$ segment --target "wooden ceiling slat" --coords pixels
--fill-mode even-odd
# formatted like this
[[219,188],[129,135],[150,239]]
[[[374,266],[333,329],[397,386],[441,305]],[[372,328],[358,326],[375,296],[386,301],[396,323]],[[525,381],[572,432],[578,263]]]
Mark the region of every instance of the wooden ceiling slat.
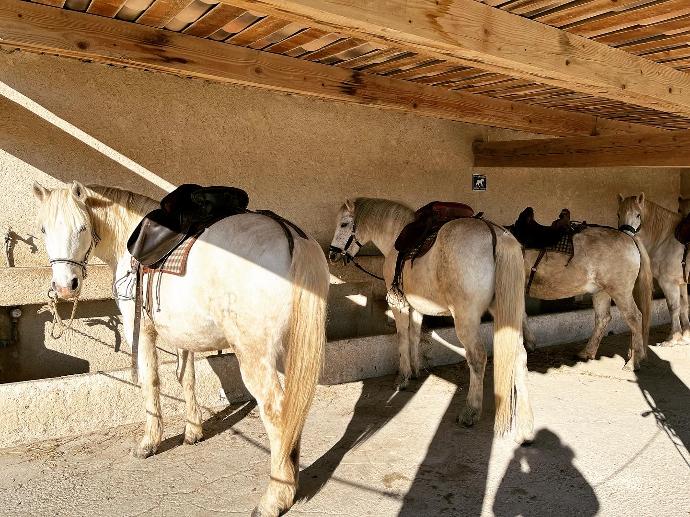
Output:
[[669,36],[661,36],[643,41],[627,45],[623,47],[625,51],[646,56],[647,53],[672,48],[690,43],[690,32]]
[[348,38],[333,43],[318,50],[305,55],[301,56],[302,59],[306,59],[312,61],[320,61],[320,60],[334,55],[344,51],[349,50],[362,45],[365,41],[354,38]]
[[163,27],[167,24],[177,15],[195,1],[193,0],[155,0],[135,22],[154,27]]
[[396,70],[400,70],[407,66],[412,67],[429,60],[416,54],[412,54],[397,59],[393,59],[382,63],[376,64],[366,68],[367,72],[370,73],[384,74]]
[[183,33],[199,37],[207,37],[214,33],[233,20],[239,17],[246,10],[226,4],[218,4],[198,20],[185,29]]
[[92,0],[86,12],[88,13],[111,18],[115,17],[118,12],[126,2],[126,0]]
[[380,50],[380,46],[368,42],[332,55],[320,60],[321,63],[330,65],[346,61],[352,60],[361,56],[367,55],[375,51]]
[[474,77],[474,76],[486,74],[487,72],[474,68],[459,67],[448,72],[438,74],[414,79],[413,81],[419,83],[433,85],[439,85],[459,80],[465,78]]
[[65,0],[33,0],[37,3],[54,7],[63,7]]
[[566,27],[569,31],[585,37],[592,37],[639,24],[651,24],[690,14],[690,3],[686,0],[669,0],[662,3],[657,3],[646,5],[636,9],[632,9],[606,16],[599,17],[593,20],[585,20]]
[[644,57],[650,59],[668,64],[669,66],[673,66],[673,62],[680,59],[688,57],[690,54],[690,46],[686,45],[678,48],[660,50],[644,54]]
[[690,27],[690,15],[678,17],[651,25],[635,25],[628,28],[601,35],[593,39],[605,44],[625,49],[624,45],[633,43],[660,35],[671,35],[687,31]]
[[226,42],[236,45],[243,46],[247,46],[251,43],[283,28],[291,22],[271,17],[267,17],[258,21],[242,31],[226,40]]
[[289,23],[282,28],[255,41],[249,45],[250,48],[259,49],[263,49],[269,46],[280,42],[305,29],[303,25],[296,23]]
[[273,53],[280,54],[292,50],[306,43],[320,38],[326,35],[326,32],[318,29],[309,28],[279,42],[264,49],[265,50]]
[[534,17],[536,21],[558,27],[594,18],[600,15],[610,15],[640,4],[640,0],[617,0],[613,3],[612,0],[587,0],[578,2],[570,2],[566,5],[558,9],[549,11]]
[[438,62],[431,62],[427,64],[394,74],[394,77],[398,79],[408,80],[437,74],[456,69],[458,68],[444,61]]
[[532,18],[539,13],[557,8],[563,5],[571,2],[571,0],[519,0],[501,7],[504,9],[512,13]]
[[359,69],[375,63],[383,62],[388,60],[392,57],[406,54],[398,49],[381,49],[381,50],[373,52],[357,58],[337,64],[336,66],[346,68],[355,69]]
[[315,51],[332,44],[340,40],[345,39],[345,37],[339,34],[332,33],[328,33],[318,38],[312,39],[284,53],[286,56],[295,57],[301,56],[307,53]]

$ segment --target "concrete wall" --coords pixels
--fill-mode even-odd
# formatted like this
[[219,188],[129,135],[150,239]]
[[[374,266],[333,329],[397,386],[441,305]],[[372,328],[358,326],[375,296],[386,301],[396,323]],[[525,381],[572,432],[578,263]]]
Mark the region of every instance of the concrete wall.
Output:
[[[488,192],[471,192],[471,143],[477,139],[523,138],[527,135],[354,105],[319,100],[45,56],[0,52],[0,86],[6,95],[30,103],[30,110],[0,95],[0,232],[10,227],[14,233],[10,261],[15,267],[34,268],[47,264],[34,223],[35,213],[31,185],[36,180],[51,188],[69,180],[116,185],[159,197],[164,193],[159,182],[146,180],[136,170],[175,184],[190,182],[239,185],[250,193],[252,208],[270,208],[295,221],[326,247],[332,236],[336,211],[347,196],[377,196],[402,200],[416,207],[435,199],[456,200],[470,204],[498,222],[509,223],[528,204],[534,206],[540,219],[550,222],[565,205],[576,219],[615,225],[616,194],[645,191],[650,198],[674,210],[680,190],[680,171],[673,169],[544,170],[510,169],[482,170],[488,177]],[[45,335],[47,321],[32,308],[24,311],[20,349],[0,349],[0,368],[4,363],[4,379],[32,378],[74,371],[121,368],[129,362],[128,356],[113,354],[113,303],[83,302],[78,332],[67,341],[55,342]],[[394,331],[382,312],[382,288],[355,272],[340,272],[344,282],[332,287],[329,335],[332,339]],[[6,299],[36,291],[38,302],[46,287],[22,278],[36,277],[35,268],[1,286]],[[64,130],[56,126],[67,122],[80,131]]]

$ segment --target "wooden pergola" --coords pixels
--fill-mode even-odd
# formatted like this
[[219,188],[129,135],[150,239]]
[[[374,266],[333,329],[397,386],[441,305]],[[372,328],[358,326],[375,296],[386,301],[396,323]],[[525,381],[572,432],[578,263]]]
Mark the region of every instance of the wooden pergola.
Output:
[[406,111],[423,115],[560,137],[548,140],[476,143],[476,166],[580,167],[585,166],[690,166],[690,51],[690,0],[387,0],[1,0],[0,5],[0,46],[238,84]]

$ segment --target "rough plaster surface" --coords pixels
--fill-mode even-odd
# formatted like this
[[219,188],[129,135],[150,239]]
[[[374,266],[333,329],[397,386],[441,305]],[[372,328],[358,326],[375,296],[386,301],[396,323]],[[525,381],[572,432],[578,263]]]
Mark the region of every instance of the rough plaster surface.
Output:
[[[270,208],[298,223],[325,246],[332,237],[335,213],[347,196],[390,197],[418,207],[434,199],[466,201],[499,223],[510,223],[527,204],[534,206],[540,220],[551,221],[564,205],[570,207],[574,218],[605,224],[615,224],[615,194],[645,192],[651,198],[674,210],[681,183],[678,169],[535,170],[521,169],[487,169],[488,191],[471,192],[472,159],[471,146],[475,139],[525,138],[530,135],[342,103],[322,101],[295,96],[47,56],[5,51],[0,53],[0,82],[41,106],[34,113],[0,95],[0,233],[10,227],[16,236],[10,259],[17,269],[0,274],[2,305],[38,303],[47,289],[47,273],[33,268],[47,264],[35,223],[35,205],[30,188],[36,180],[51,188],[73,179],[88,183],[114,184],[159,197],[164,191],[131,170],[141,166],[169,183],[235,184],[247,189],[251,196],[253,208]],[[333,286],[329,300],[330,310],[329,335],[331,339],[391,332],[383,312],[382,286],[365,278]],[[94,327],[80,329],[84,336],[75,336],[76,343],[61,351],[77,367],[72,372],[83,371],[84,362],[113,369],[112,358],[93,359],[93,342],[103,338]],[[28,358],[43,344],[41,321],[31,317],[24,326],[39,325],[21,337]],[[90,145],[42,118],[40,110],[46,110],[96,140]],[[87,297],[100,298],[110,291],[109,274],[92,275]],[[82,308],[91,315],[104,306],[85,302]],[[120,160],[103,146],[111,148],[137,165]],[[0,350],[1,362],[16,351]],[[50,375],[65,374],[62,362]],[[108,355],[115,338],[101,349]],[[98,314],[107,321],[115,312]],[[364,307],[352,300],[367,298]]]
[[[320,387],[303,437],[300,500],[287,515],[408,516],[513,516],[517,515],[687,517],[690,501],[690,453],[690,423],[686,415],[690,402],[689,348],[652,349],[648,363],[638,375],[620,369],[630,335],[604,339],[600,360],[574,364],[571,358],[578,345],[543,349],[530,355],[528,380],[535,417],[536,441],[530,448],[519,448],[508,439],[497,439],[492,435],[491,366],[487,370],[484,417],[474,429],[464,429],[454,422],[466,398],[469,376],[465,365],[435,368],[404,392],[393,392],[393,377],[382,377],[344,385]],[[161,453],[142,461],[129,455],[139,436],[140,426],[136,425],[0,451],[0,514],[16,516],[42,515],[87,516],[248,515],[264,488],[268,474],[267,439],[253,403],[226,408],[204,424],[207,440],[194,446],[181,446],[184,421],[168,419]],[[657,329],[659,339],[667,329]]]
[[[130,370],[120,370],[0,385],[0,414],[7,415],[0,423],[0,447],[65,436],[142,420],[144,416],[141,391],[138,386],[132,384]],[[394,373],[398,370],[397,340],[395,334],[329,342],[327,347],[325,366],[321,380],[321,384],[339,384]],[[231,353],[218,356],[210,356],[196,361],[197,399],[208,416],[228,402],[247,400],[248,396],[240,377],[236,359]],[[593,324],[592,310],[584,310],[564,315],[555,314],[532,317],[529,322],[540,346],[588,338]],[[464,354],[452,329],[439,329],[425,334],[420,348],[425,366],[429,367],[456,363],[464,358]],[[166,415],[178,415],[184,411],[183,395],[175,374],[175,364],[170,362],[170,355],[161,351],[161,387],[163,410]],[[618,313],[614,308],[610,332],[622,332],[627,330]],[[668,322],[667,311],[661,309],[661,303],[656,302],[653,323],[660,324]],[[480,327],[481,338],[486,344],[491,344],[492,324],[486,323]]]

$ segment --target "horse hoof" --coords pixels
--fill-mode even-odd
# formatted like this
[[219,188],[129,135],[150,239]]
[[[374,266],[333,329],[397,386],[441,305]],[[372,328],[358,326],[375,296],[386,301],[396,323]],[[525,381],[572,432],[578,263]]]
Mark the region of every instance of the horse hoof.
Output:
[[466,407],[458,418],[458,423],[467,428],[473,427],[475,423],[477,423],[479,419],[479,412],[472,408]]
[[280,514],[280,512],[270,512],[257,506],[253,510],[251,514],[251,517],[278,517]]
[[398,375],[395,382],[395,386],[396,390],[400,391],[404,391],[407,387],[409,385],[409,381],[410,377],[408,376]]
[[640,368],[639,364],[636,364],[631,361],[627,361],[623,368],[624,371],[635,372],[639,371],[641,369]]
[[[189,426],[185,431],[184,442],[185,445],[192,445],[197,443],[203,441],[203,432],[200,426],[195,426],[193,427]],[[195,430],[194,427],[198,427]]]
[[519,433],[515,437],[515,442],[522,447],[528,447],[534,443],[535,435],[533,429],[532,431]]
[[578,352],[575,356],[575,360],[586,361],[592,360],[595,358],[590,355],[590,354],[583,350],[583,351]]
[[155,454],[155,448],[151,446],[142,447],[141,445],[137,447],[133,448],[131,452],[133,457],[140,459],[145,459]]

